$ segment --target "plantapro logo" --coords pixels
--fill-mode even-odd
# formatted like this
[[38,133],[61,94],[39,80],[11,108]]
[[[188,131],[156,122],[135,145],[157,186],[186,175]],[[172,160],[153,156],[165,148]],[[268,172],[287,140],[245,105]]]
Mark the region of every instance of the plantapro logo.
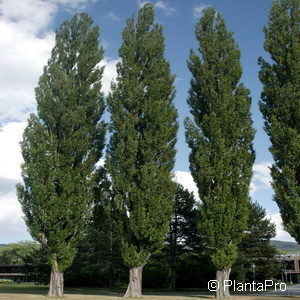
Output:
[[[224,280],[223,285],[224,292],[228,287],[234,291],[239,292],[265,292],[269,289],[273,289],[272,288],[276,291],[286,291],[287,287],[285,283],[281,282],[282,283],[274,282],[272,281],[274,280],[265,280],[264,283],[253,282],[251,283],[243,283],[237,282],[234,280]],[[221,285],[220,284],[217,280],[210,280],[208,283],[208,290],[212,292],[215,292],[219,290]]]

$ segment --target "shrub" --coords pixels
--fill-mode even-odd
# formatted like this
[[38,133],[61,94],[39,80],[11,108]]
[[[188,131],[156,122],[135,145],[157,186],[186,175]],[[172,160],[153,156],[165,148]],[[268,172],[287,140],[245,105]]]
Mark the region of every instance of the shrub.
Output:
[[0,283],[14,283],[14,281],[9,279],[0,279]]

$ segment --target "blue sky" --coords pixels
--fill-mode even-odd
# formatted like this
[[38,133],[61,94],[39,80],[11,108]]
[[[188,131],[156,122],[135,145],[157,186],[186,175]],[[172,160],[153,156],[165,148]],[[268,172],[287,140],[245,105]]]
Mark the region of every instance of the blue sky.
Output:
[[[21,180],[19,166],[22,161],[18,144],[29,113],[35,111],[34,88],[54,44],[54,32],[61,22],[69,18],[76,12],[85,11],[91,15],[95,23],[100,26],[101,35],[100,40],[105,52],[103,63],[106,67],[103,80],[104,92],[108,94],[111,78],[115,77],[115,65],[118,60],[118,50],[121,44],[121,33],[126,23],[126,19],[136,13],[143,1],[131,0],[1,0],[0,7],[0,139],[1,146],[0,155],[0,243],[12,242],[30,238],[22,219],[22,213],[15,194],[15,184]],[[186,65],[190,49],[197,49],[194,33],[194,26],[205,7],[212,6],[224,16],[228,30],[232,31],[241,51],[241,63],[243,67],[242,81],[250,89],[252,98],[252,117],[257,131],[255,141],[256,159],[254,167],[254,177],[252,183],[252,198],[260,203],[266,210],[272,220],[277,226],[277,239],[286,240],[294,240],[281,228],[281,221],[276,204],[272,199],[273,192],[269,183],[270,177],[268,168],[272,162],[272,158],[268,150],[269,140],[263,130],[263,122],[258,103],[262,86],[258,79],[258,69],[257,60],[259,56],[268,57],[263,48],[263,26],[267,23],[271,0],[209,0],[205,1],[193,0],[154,0],[157,22],[163,25],[166,44],[165,56],[170,61],[172,73],[176,76],[175,84],[177,92],[175,102],[179,115],[180,128],[178,136],[176,163],[176,179],[190,189],[196,191],[189,172],[188,158],[189,150],[185,144],[183,123],[183,119],[190,114],[186,101],[191,76]]]

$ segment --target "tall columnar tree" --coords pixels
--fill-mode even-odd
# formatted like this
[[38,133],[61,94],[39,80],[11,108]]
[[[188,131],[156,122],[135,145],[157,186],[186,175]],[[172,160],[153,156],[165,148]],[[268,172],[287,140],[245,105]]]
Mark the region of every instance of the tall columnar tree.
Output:
[[188,66],[192,74],[191,86],[189,92],[188,103],[195,122],[187,119],[185,123],[186,129],[186,140],[191,150],[189,159],[191,173],[197,185],[202,203],[200,210],[200,218],[207,248],[211,249],[211,257],[217,271],[216,275],[221,287],[216,295],[218,298],[229,297],[229,290],[222,287],[223,280],[229,278],[231,267],[237,257],[237,247],[241,239],[246,226],[249,207],[249,187],[252,174],[252,166],[254,159],[254,153],[252,145],[254,134],[250,113],[251,100],[249,96],[249,92],[240,81],[242,71],[240,63],[240,51],[230,32],[227,31],[223,18],[212,8],[207,8],[203,16],[196,25],[196,38],[199,43],[199,56],[191,50]]
[[274,163],[271,169],[271,173],[273,181],[272,185],[275,191],[274,199],[279,207],[285,229],[300,243],[300,25],[300,0],[284,0],[280,1],[274,1],[270,11],[268,26],[264,27],[265,37],[264,49],[270,54],[271,62],[270,63],[261,58],[258,60],[261,68],[259,75],[260,80],[263,85],[263,91],[261,97],[260,108],[265,120],[265,129],[271,140],[271,145],[270,150],[274,159]]
[[103,96],[100,90],[103,70],[97,67],[103,56],[103,50],[99,46],[99,28],[92,26],[92,20],[87,14],[78,14],[73,17],[71,21],[65,21],[59,28],[56,34],[56,43],[36,89],[37,113],[30,116],[21,144],[23,158],[22,173],[24,185],[18,185],[18,195],[25,217],[26,223],[33,238],[41,243],[47,254],[51,268],[51,276],[49,292],[49,296],[63,296],[63,272],[71,264],[76,252],[76,245],[82,234],[83,229],[90,216],[94,184],[93,175],[94,165],[100,158],[104,142],[104,123],[100,120],[104,109]]
[[174,163],[177,126],[177,113],[173,103],[175,93],[173,85],[174,76],[170,74],[169,64],[164,57],[164,39],[161,25],[154,24],[154,12],[152,4],[147,4],[138,11],[137,22],[132,17],[127,21],[127,25],[123,32],[123,43],[119,51],[121,61],[117,66],[117,82],[112,85],[112,91],[108,100],[108,105],[111,116],[110,130],[112,134],[108,150],[107,163],[109,172],[111,176],[115,200],[122,210],[124,222],[123,260],[130,270],[129,275],[129,284],[125,297],[141,297],[142,270],[151,254],[159,250],[163,245],[164,238],[167,233],[172,211],[172,202],[175,192],[175,185],[171,179],[171,173]]

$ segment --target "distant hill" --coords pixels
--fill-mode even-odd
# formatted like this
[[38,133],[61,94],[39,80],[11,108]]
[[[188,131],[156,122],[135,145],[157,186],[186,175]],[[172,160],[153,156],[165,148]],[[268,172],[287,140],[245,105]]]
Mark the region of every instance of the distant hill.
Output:
[[278,252],[286,254],[299,253],[300,253],[300,245],[294,242],[288,242],[273,240],[271,240],[270,243],[276,247],[278,251]]
[[6,246],[8,244],[0,244],[0,248],[2,246]]

